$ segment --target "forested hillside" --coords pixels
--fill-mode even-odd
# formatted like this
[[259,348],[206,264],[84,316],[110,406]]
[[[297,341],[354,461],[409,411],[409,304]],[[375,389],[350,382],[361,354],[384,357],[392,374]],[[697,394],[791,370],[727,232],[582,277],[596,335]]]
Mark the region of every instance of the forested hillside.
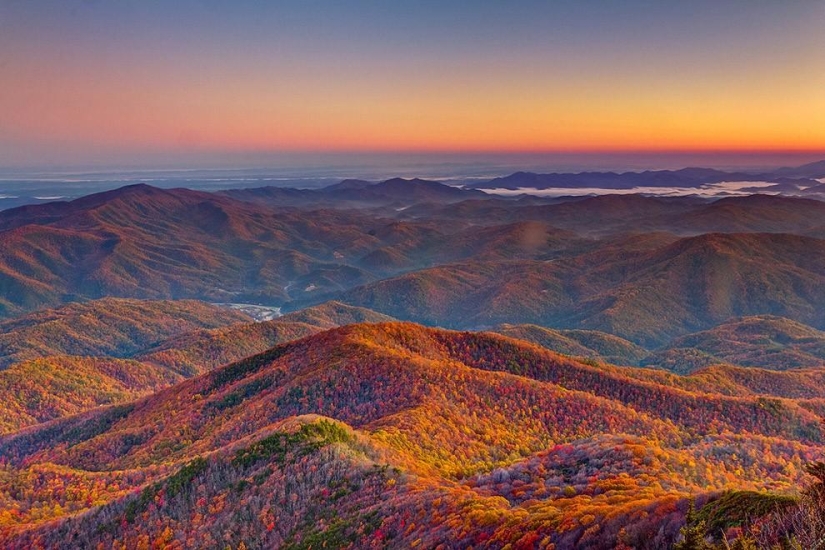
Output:
[[[131,404],[98,410],[0,439],[6,479],[19,489],[5,495],[3,544],[13,548],[73,539],[79,544],[136,545],[143,541],[196,545],[204,541],[250,547],[332,544],[411,546],[460,541],[461,545],[503,546],[507,543],[597,549],[622,543],[639,548],[660,548],[676,539],[689,498],[702,503],[729,489],[789,491],[804,478],[804,465],[818,457],[825,436],[819,416],[820,396],[774,396],[757,390],[746,395],[727,395],[736,373],[726,379],[697,374],[697,389],[677,376],[650,370],[588,365],[520,341],[490,334],[448,332],[402,323],[352,325],[300,339],[176,385]],[[316,413],[335,420],[301,416]]]

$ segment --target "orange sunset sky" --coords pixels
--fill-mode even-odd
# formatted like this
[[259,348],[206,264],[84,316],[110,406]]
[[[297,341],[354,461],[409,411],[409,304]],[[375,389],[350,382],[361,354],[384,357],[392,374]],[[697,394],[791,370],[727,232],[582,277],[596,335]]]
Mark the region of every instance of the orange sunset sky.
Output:
[[0,166],[75,161],[97,162],[109,155],[148,163],[154,153],[274,151],[407,151],[825,150],[825,5],[821,2],[299,2],[93,2],[32,1],[0,3]]

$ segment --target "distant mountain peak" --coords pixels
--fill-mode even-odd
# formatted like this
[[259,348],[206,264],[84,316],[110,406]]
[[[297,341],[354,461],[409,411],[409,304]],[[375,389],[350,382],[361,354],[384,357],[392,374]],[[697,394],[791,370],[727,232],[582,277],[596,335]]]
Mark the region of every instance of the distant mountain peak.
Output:
[[89,195],[73,200],[70,204],[82,207],[86,207],[96,204],[102,204],[119,198],[128,197],[150,197],[171,196],[177,192],[198,193],[184,189],[167,190],[144,183],[137,183],[124,186],[118,188]]
[[780,168],[772,172],[771,174],[777,176],[781,176],[807,178],[812,178],[816,179],[825,177],[825,160],[821,160],[795,167],[786,167]]
[[357,179],[346,179],[328,186],[323,189],[326,191],[335,191],[358,190],[367,188],[375,185],[375,183],[369,181]]
[[408,179],[400,177],[394,177],[386,180],[377,185],[417,185],[440,186],[449,187],[440,182],[432,180],[427,180],[416,177]]
[[112,190],[97,194],[95,195],[101,195],[108,194],[111,196],[136,195],[163,195],[172,193],[173,191],[154,186],[141,182],[120,187]]
[[395,196],[399,199],[411,198],[417,200],[425,200],[441,198],[458,198],[464,196],[471,196],[477,194],[481,195],[481,192],[472,190],[466,190],[436,181],[419,178],[406,179],[400,177],[396,177],[381,182],[368,189],[382,194],[386,193]]

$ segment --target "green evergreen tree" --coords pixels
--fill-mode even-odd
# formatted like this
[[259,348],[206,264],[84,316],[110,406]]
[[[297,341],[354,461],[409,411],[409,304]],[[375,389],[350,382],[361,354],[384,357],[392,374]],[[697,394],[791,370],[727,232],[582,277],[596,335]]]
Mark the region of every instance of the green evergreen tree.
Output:
[[691,500],[687,513],[685,526],[680,530],[681,540],[674,545],[674,550],[712,550],[712,547],[705,540],[705,522],[697,519],[694,502]]

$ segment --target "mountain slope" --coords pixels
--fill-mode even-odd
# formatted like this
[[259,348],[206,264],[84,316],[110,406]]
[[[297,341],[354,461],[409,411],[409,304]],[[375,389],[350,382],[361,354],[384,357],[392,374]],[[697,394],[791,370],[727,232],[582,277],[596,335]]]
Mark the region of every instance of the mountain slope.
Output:
[[667,232],[686,237],[709,232],[722,232],[731,233],[754,232],[789,233],[817,236],[821,230],[825,201],[775,195],[757,194],[712,200],[689,197],[667,197],[632,194],[616,194],[590,197],[569,197],[556,203],[515,200],[489,199],[485,201],[469,200],[450,205],[433,204],[420,204],[397,214],[412,219],[432,218],[469,221],[482,225],[516,223],[527,221],[542,222],[563,230],[578,232],[582,236],[614,237],[622,234],[648,232]]
[[[292,301],[305,304],[386,275],[475,255],[486,257],[510,253],[530,257],[574,248],[575,236],[547,227],[547,239],[541,234],[545,228],[521,226],[490,228],[490,243],[478,242],[465,222],[448,223],[428,219],[404,221],[382,218],[370,209],[319,209],[317,205],[289,208],[233,199],[226,194],[212,194],[181,189],[164,190],[137,184],[65,203],[51,203],[0,212],[0,313],[7,316],[68,301],[109,296],[160,299],[198,298],[214,302],[248,302],[279,306]],[[462,198],[467,191],[422,180],[391,180],[369,187],[371,193],[386,193],[409,200],[426,199],[432,194]]]
[[246,314],[197,301],[148,301],[106,298],[88,302],[72,304],[53,309],[39,311],[0,324],[0,369],[20,361],[53,355],[74,355],[126,357],[161,340],[199,328],[213,328],[252,320]]
[[562,322],[565,315],[572,307],[572,301],[564,286],[563,277],[556,265],[550,262],[520,261],[492,261],[453,264],[422,270],[383,280],[345,292],[338,297],[340,301],[381,312],[396,318],[427,324],[459,328],[489,327],[503,323],[531,323],[551,325]]
[[576,312],[582,327],[605,331],[651,347],[664,343],[676,336],[714,326],[732,317],[767,314],[784,316],[814,326],[825,326],[822,308],[825,304],[825,241],[785,234],[709,234],[685,239],[637,257],[630,257],[592,267],[594,260],[577,259],[585,270],[576,280],[577,296],[587,296]]
[[554,328],[595,330],[612,334],[649,348],[658,347],[679,336],[718,325],[734,316],[776,314],[817,327],[825,327],[825,240],[784,234],[710,234],[675,240],[666,239],[652,249],[634,246],[635,239],[612,240],[592,251],[574,257],[548,261],[491,261],[444,265],[378,281],[338,295],[341,301],[379,311],[400,319],[455,328],[484,328],[504,323],[515,324],[529,323]]
[[636,365],[649,355],[648,351],[624,339],[608,334],[596,331],[576,330],[555,330],[533,325],[503,325],[494,330],[498,333],[513,338],[531,342],[561,354],[598,359],[608,363],[627,365]]
[[817,200],[756,194],[751,196],[723,198],[708,205],[683,214],[674,219],[661,220],[661,224],[668,226],[672,231],[701,233],[718,232],[766,232],[779,233],[783,232],[804,234],[821,225],[821,221],[825,215],[825,202]]
[[825,334],[821,331],[786,318],[771,316],[755,316],[731,320],[709,330],[678,338],[667,347],[649,358],[645,362],[680,372],[687,372],[696,368],[718,363],[728,363],[745,366],[753,366],[776,370],[825,366]]
[[7,314],[59,303],[71,297],[203,298],[218,302],[270,302],[284,299],[284,287],[304,276],[313,279],[315,287],[337,289],[371,280],[370,275],[347,263],[382,245],[367,233],[373,219],[354,212],[332,211],[310,215],[297,210],[278,210],[217,195],[180,189],[164,191],[140,184],[68,202],[0,212],[0,245],[5,252],[0,256],[0,306]]
[[392,318],[366,309],[350,306],[337,302],[328,302],[323,304],[288,314],[273,320],[262,322],[237,324],[221,328],[192,331],[166,340],[135,356],[136,360],[164,367],[185,376],[189,377],[267,350],[276,345],[308,336],[335,327],[356,323],[393,321]]
[[[377,537],[394,546],[454,544],[502,546],[523,541],[553,543],[559,548],[614,547],[621,536],[638,548],[656,548],[673,542],[688,497],[733,487],[782,489],[799,480],[802,463],[821,451],[825,438],[817,415],[792,399],[700,393],[644,378],[654,371],[582,364],[526,343],[493,334],[455,333],[401,323],[349,325],[296,341],[181,383],[132,404],[95,411],[0,438],[5,477],[75,486],[91,476],[98,480],[97,500],[88,501],[84,491],[37,494],[38,482],[0,499],[0,540],[8,548],[73,539],[111,544],[115,539],[137,544],[144,534],[189,548],[211,539],[256,545],[255,540],[285,541],[300,548],[346,540],[361,548]],[[347,423],[351,429],[328,420],[292,418],[315,413]],[[48,501],[49,511],[41,514],[33,503],[38,498]],[[14,506],[18,515],[2,514]],[[239,522],[246,530],[228,529]]]
[[330,301],[322,304],[286,314],[279,318],[280,322],[299,323],[304,323],[320,329],[328,329],[351,324],[366,323],[377,323],[395,321],[392,317],[364,308],[355,307],[336,301]]
[[89,357],[52,356],[17,363],[0,372],[0,434],[15,432],[24,427],[75,414],[100,406],[131,401],[182,380],[182,376],[168,369],[129,360]]
[[825,160],[818,161],[795,167],[786,167],[775,170],[772,174],[785,177],[796,177],[819,178],[825,177]]
[[[8,343],[7,368],[0,371],[0,433],[9,433],[24,427],[75,414],[103,405],[124,403],[217,367],[264,351],[276,345],[338,326],[359,322],[382,322],[392,319],[376,313],[332,302],[267,322],[236,322],[249,319],[233,311],[197,302],[165,302],[107,299],[36,313],[3,325],[10,328],[4,336]],[[232,322],[219,328],[190,330],[199,326],[212,326]],[[120,355],[131,360],[114,359],[109,355]],[[87,357],[66,355],[83,352]]]
[[[346,542],[369,540],[380,543],[393,537],[381,528],[380,510],[391,497],[410,492],[405,486],[410,484],[377,460],[377,453],[347,426],[322,418],[309,416],[278,423],[240,444],[193,460],[178,469],[152,479],[138,495],[132,495],[85,515],[70,519],[58,527],[47,525],[6,541],[7,548],[26,548],[39,545],[51,546],[69,541],[77,547],[118,544],[113,538],[139,546],[146,539],[160,548],[175,543],[188,547],[238,547],[245,540],[245,547],[255,548],[328,546],[339,547]],[[317,524],[312,518],[330,518]]]
[[[369,297],[370,293],[394,293],[396,284],[426,286],[434,278],[447,283],[446,294],[452,293],[450,279],[465,278],[463,262],[505,279],[507,288],[495,288],[483,273],[475,287],[465,286],[488,311],[469,311],[476,327],[502,323],[535,323],[567,328],[584,328],[612,332],[612,326],[631,322],[630,315],[613,324],[610,314],[588,324],[614,301],[623,303],[650,269],[667,269],[676,278],[664,283],[670,292],[694,292],[676,271],[689,271],[694,279],[698,269],[724,269],[724,260],[705,257],[709,254],[737,256],[733,278],[739,278],[745,263],[764,252],[772,263],[783,245],[779,268],[797,264],[817,278],[822,266],[814,265],[816,255],[802,255],[808,244],[818,251],[821,241],[790,242],[806,238],[779,233],[758,245],[742,246],[743,234],[691,237],[717,241],[688,249],[688,239],[681,242],[683,258],[696,253],[698,266],[653,266],[652,262],[671,262],[640,251],[638,231],[658,231],[648,241],[659,240],[661,254],[675,238],[662,230],[693,235],[706,226],[723,231],[762,231],[818,234],[824,206],[818,201],[772,197],[729,198],[714,202],[634,196],[604,196],[552,204],[493,199],[475,199],[447,205],[436,202],[402,220],[407,210],[359,208],[279,207],[182,189],[164,190],[140,184],[67,202],[0,211],[0,314],[7,316],[68,301],[109,296],[149,298],[195,298],[218,302],[250,302],[292,309],[340,298],[355,305],[381,304],[388,296]],[[726,316],[770,313],[821,326],[811,311],[805,312],[790,272],[779,276],[772,265],[759,284],[767,296],[755,299],[754,308],[732,307]],[[706,328],[725,319],[713,311],[679,311],[676,325],[651,335],[652,326],[630,327],[616,335],[657,346],[671,337]],[[402,195],[410,191],[409,201],[433,192],[459,197],[462,190],[423,180],[391,180],[355,191],[383,189]],[[394,304],[390,315],[418,321],[444,323],[437,312],[403,316],[404,304]],[[523,278],[505,265],[509,260],[558,262],[565,267],[522,264]],[[499,311],[512,300],[515,311],[526,310],[523,318]],[[700,300],[698,308],[715,308],[719,304]],[[588,302],[580,311],[568,306],[583,300]],[[607,289],[606,285],[628,283],[630,287]],[[538,293],[527,288],[527,283],[539,287]],[[718,293],[727,293],[725,282]],[[800,283],[802,295],[809,291]]]

